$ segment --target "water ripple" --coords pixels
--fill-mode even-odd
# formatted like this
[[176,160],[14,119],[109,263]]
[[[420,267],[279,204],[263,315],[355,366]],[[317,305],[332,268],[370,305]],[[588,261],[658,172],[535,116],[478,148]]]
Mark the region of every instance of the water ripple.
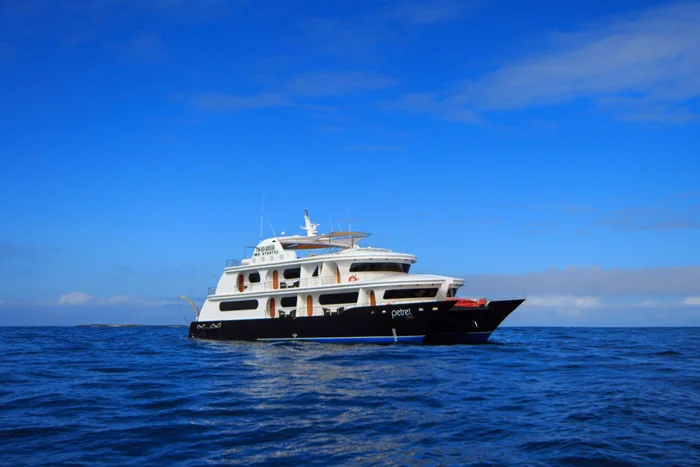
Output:
[[166,464],[304,465],[700,465],[700,331],[696,329],[652,329],[507,328],[497,331],[492,345],[447,347],[322,345],[310,343],[224,343],[187,340],[185,327],[145,327],[141,328],[0,328],[0,465]]

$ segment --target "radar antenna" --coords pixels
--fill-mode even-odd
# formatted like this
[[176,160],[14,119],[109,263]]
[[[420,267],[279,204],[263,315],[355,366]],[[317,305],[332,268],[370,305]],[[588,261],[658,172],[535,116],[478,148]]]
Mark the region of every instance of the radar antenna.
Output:
[[312,237],[317,235],[317,229],[320,224],[316,224],[312,223],[308,214],[308,210],[306,209],[304,210],[305,214],[305,226],[299,228],[306,231],[308,237]]

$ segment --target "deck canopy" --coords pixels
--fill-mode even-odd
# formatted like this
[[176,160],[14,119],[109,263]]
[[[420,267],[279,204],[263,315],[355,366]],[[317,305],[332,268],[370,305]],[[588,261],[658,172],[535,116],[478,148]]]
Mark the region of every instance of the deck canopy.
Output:
[[350,231],[338,231],[327,234],[308,236],[298,236],[278,237],[277,240],[285,250],[299,250],[314,249],[337,248],[347,249],[355,247],[357,242],[370,236],[370,233]]

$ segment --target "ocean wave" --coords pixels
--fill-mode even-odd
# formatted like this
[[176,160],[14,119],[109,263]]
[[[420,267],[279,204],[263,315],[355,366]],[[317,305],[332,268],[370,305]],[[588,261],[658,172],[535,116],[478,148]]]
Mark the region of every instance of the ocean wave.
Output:
[[700,465],[698,434],[700,430],[700,334],[697,329],[668,329],[502,328],[493,336],[497,344],[476,346],[422,347],[418,346],[328,345],[308,343],[228,343],[195,341],[186,338],[183,327],[97,328],[0,328],[0,443],[0,465],[76,464],[201,464],[416,465],[641,465]]

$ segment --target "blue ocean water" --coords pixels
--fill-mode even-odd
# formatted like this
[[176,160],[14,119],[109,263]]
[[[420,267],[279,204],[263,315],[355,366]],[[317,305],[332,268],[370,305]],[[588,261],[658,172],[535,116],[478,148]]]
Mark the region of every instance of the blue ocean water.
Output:
[[0,328],[0,465],[203,465],[212,464],[299,465],[700,465],[700,328],[615,329],[585,328],[499,328],[489,345],[448,347],[243,343],[218,343],[189,340],[185,327],[47,328]]

